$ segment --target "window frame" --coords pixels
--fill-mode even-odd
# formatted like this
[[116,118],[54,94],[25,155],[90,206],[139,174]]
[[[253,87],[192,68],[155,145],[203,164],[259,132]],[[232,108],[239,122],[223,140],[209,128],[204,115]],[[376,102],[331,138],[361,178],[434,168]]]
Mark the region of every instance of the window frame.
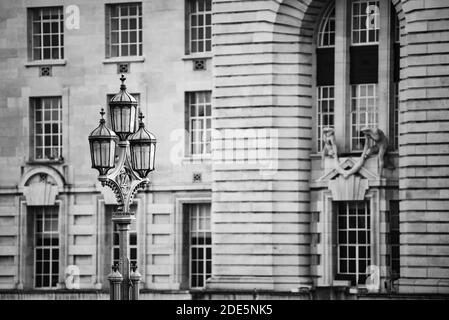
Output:
[[[33,206],[32,212],[33,218],[33,241],[34,245],[33,252],[33,288],[38,290],[53,289],[57,289],[59,286],[59,281],[61,257],[61,243],[60,239],[61,237],[59,223],[60,223],[59,208],[58,204],[53,206]],[[44,228],[45,224],[45,219],[42,219],[43,229],[42,234],[50,234],[51,236],[55,234],[58,241],[58,243],[56,246],[52,244],[48,245],[43,244],[38,246],[37,239],[38,241],[38,233],[37,222],[39,214],[43,214],[44,218],[47,210],[52,210],[51,214],[52,216],[56,215],[56,231],[45,232]],[[49,249],[51,253],[49,257],[49,266],[50,268],[49,273],[50,279],[56,276],[57,280],[56,285],[53,285],[51,280],[49,286],[38,286],[37,283],[37,251],[40,247],[40,250]],[[53,250],[58,249],[58,257],[56,261],[54,261],[53,256]],[[53,263],[57,263],[57,269],[56,274],[52,274],[53,267]],[[39,275],[44,276],[43,270]],[[42,260],[43,263],[47,260]],[[42,212],[36,212],[37,210]]]
[[[351,46],[376,45],[378,45],[380,41],[379,37],[380,35],[380,0],[351,0],[351,6],[350,10],[351,14],[350,23],[350,37],[351,41],[350,42]],[[370,28],[365,27],[365,28],[354,29],[354,20],[356,16],[354,14],[354,8],[356,3],[360,5],[364,3],[367,3],[367,9],[371,4],[369,3],[376,3],[378,10],[374,15],[376,17],[374,30],[376,40],[372,41],[369,40],[370,34],[369,35]],[[359,35],[365,32],[367,41],[363,42],[354,42],[354,32],[359,32]],[[361,24],[364,16],[368,20],[368,15],[365,11],[364,15],[360,10],[357,15],[360,19]]]
[[[201,90],[199,91],[190,91],[185,93],[185,125],[187,133],[186,146],[187,156],[194,158],[206,158],[211,156],[212,148],[212,90]],[[198,129],[193,127],[193,121],[199,121],[203,125]],[[196,150],[193,145],[198,145],[201,152],[193,152]],[[202,102],[198,102],[200,96],[203,96]],[[195,108],[194,116],[192,116],[192,108]],[[191,103],[194,96],[195,103]],[[203,107],[203,116],[200,111]],[[194,140],[195,138],[202,137],[201,139]],[[195,132],[199,133],[196,135],[193,133]]]
[[[122,58],[126,59],[130,59],[134,57],[143,57],[143,6],[142,2],[124,2],[122,3],[112,3],[106,4],[105,24],[106,48],[106,59],[118,59]],[[117,30],[112,30],[112,19],[117,19]],[[136,6],[136,14],[131,15],[129,12],[131,6]],[[128,41],[122,43],[122,37],[124,32],[127,32]],[[131,19],[137,19],[135,29],[131,29]],[[136,32],[136,42],[131,42],[131,32]],[[122,54],[123,46],[127,46],[128,54],[124,55]],[[136,47],[136,54],[131,54],[131,48],[134,44]],[[122,15],[122,8],[124,8],[127,7],[128,13],[127,15]],[[113,33],[117,32],[117,43],[113,42]],[[126,21],[127,27],[126,29],[122,29],[122,21]],[[113,55],[113,46],[117,46],[117,55]],[[112,14],[113,10],[117,10],[118,16],[113,16]]]
[[[317,151],[320,152],[322,151],[323,143],[322,137],[324,128],[331,128],[335,129],[335,85],[329,85],[325,86],[323,85],[321,86],[317,86],[317,94],[316,98],[317,104],[316,113],[317,121],[316,125],[317,131],[316,130],[317,136]],[[322,105],[325,100],[328,104],[328,112],[322,112]],[[323,119],[324,115],[328,117],[328,121],[329,123],[326,125],[323,124]],[[323,92],[325,89],[328,90],[328,95],[325,99],[323,96]],[[331,101],[333,106],[332,107],[333,111],[329,112]],[[331,98],[330,93],[332,89],[333,93]],[[332,121],[329,120],[332,117]]]
[[[362,201],[338,201],[336,205],[336,217],[337,239],[336,243],[337,249],[336,278],[348,280],[354,276],[355,278],[355,284],[352,278],[350,281],[352,286],[359,286],[364,285],[359,282],[361,276],[365,276],[365,282],[368,275],[366,272],[367,268],[372,264],[372,248],[371,237],[372,227],[370,202],[367,199]],[[346,217],[346,228],[340,228],[340,217],[342,216],[340,210],[343,205],[347,208],[344,217]],[[351,227],[350,218],[355,215],[350,215],[350,206],[351,204],[355,205],[356,214],[355,217],[355,228]],[[359,253],[362,246],[368,252],[365,258],[360,258]],[[341,271],[341,260],[347,260],[347,268],[346,272]],[[365,228],[359,228],[359,216],[365,217],[364,218]],[[350,260],[355,260],[355,272],[351,272],[349,266]],[[360,244],[358,240],[361,232],[365,234],[365,242]],[[350,233],[354,231],[356,238],[355,243],[351,243],[350,238]],[[347,247],[346,258],[342,258],[341,251],[342,247]],[[365,260],[365,271],[360,271],[360,260]],[[352,259],[350,255],[350,247],[355,247],[355,257]],[[346,241],[341,242],[340,235],[342,232],[346,232]],[[360,216],[359,214],[359,205],[363,204],[364,214]]]
[[[186,0],[185,3],[186,12],[185,19],[185,25],[186,33],[185,31],[186,41],[186,50],[185,48],[186,55],[198,55],[211,53],[212,49],[212,10],[213,4],[212,0]],[[199,31],[201,28],[204,36],[200,38],[198,32],[196,33],[197,37],[196,37],[195,41],[200,40],[203,42],[203,50],[199,51],[197,46],[195,51],[193,50],[192,27],[192,16],[201,16],[204,22],[201,26],[197,24],[195,27]],[[199,11],[199,2],[204,2],[204,11]],[[209,42],[210,46],[209,50],[207,50],[207,42]],[[209,15],[210,24],[206,24],[207,21]],[[210,34],[208,38],[207,35],[208,27]],[[208,6],[209,3],[210,11],[206,10]],[[195,11],[191,9],[195,5]]]
[[[316,44],[318,48],[334,48],[335,46],[336,29],[335,8],[335,1],[330,5],[329,5],[321,19],[320,25],[318,29],[317,44]],[[333,44],[323,44],[324,42],[323,36],[327,34],[328,38],[330,43],[333,36]],[[332,30],[329,23],[333,21],[334,23],[334,29]]]
[[[400,278],[400,263],[401,259],[400,252],[400,216],[400,200],[389,200],[389,212],[388,210],[389,217],[389,225],[388,234],[389,242],[388,240],[389,252],[389,263],[390,275],[392,282]],[[397,254],[393,254],[393,248],[397,248]],[[394,262],[397,262],[397,270],[395,270]],[[397,219],[397,224],[392,220]],[[397,242],[393,240],[397,237]]]
[[[352,109],[352,85],[372,83],[369,79],[361,80],[356,83],[352,83],[350,75],[351,49],[364,49],[359,45],[352,44],[352,5],[353,1],[348,1],[347,4],[340,1],[332,2],[324,9],[319,22],[317,24],[315,29],[313,45],[314,57],[313,61],[314,69],[312,88],[312,95],[314,112],[312,118],[314,122],[312,137],[314,141],[313,146],[313,153],[316,158],[321,150],[320,143],[318,116],[319,114],[319,101],[318,88],[325,85],[328,86],[327,82],[322,84],[318,84],[318,76],[319,66],[318,51],[327,48],[320,48],[320,33],[325,23],[329,13],[333,10],[335,4],[336,16],[336,37],[340,37],[344,36],[344,41],[336,43],[331,49],[334,49],[334,59],[344,59],[343,63],[338,64],[334,61],[335,72],[334,87],[335,96],[334,97],[335,114],[334,121],[335,134],[339,145],[339,153],[343,155],[360,154],[363,150],[352,148],[352,119],[351,115]],[[384,131],[387,136],[391,137],[393,98],[391,88],[387,94],[380,82],[384,80],[384,73],[381,73],[380,63],[378,63],[377,88],[377,94],[376,98],[377,102],[377,127]],[[394,9],[388,9],[384,6],[392,6],[379,1],[379,25],[390,19],[398,15]],[[371,46],[376,46],[379,60],[385,58],[383,52],[386,43],[385,37],[386,33],[382,33],[379,28],[379,41],[375,43],[367,43],[362,45],[366,47]],[[388,41],[394,41],[395,28],[393,24],[389,30],[388,37]],[[347,19],[347,28],[344,28],[338,23],[343,15]],[[378,103],[383,103],[388,93],[388,108],[381,107]],[[389,70],[393,71],[400,67],[396,64],[392,64]],[[393,48],[388,48],[389,54],[393,56]],[[391,76],[389,81],[392,86],[394,80]],[[368,2],[371,0],[364,0],[362,1]],[[390,12],[387,17],[386,12]]]
[[[43,7],[32,7],[27,9],[28,17],[28,60],[34,62],[49,62],[57,60],[64,60],[64,13],[63,6],[45,6]],[[44,31],[44,24],[50,23],[48,36],[50,45],[44,46],[44,35],[48,35]],[[58,10],[58,19],[52,19],[52,10]],[[50,11],[50,19],[43,19],[45,10]],[[56,33],[52,33],[53,23],[57,23],[58,29]],[[35,31],[35,23],[38,23],[40,27],[40,33],[36,34]],[[35,46],[35,37],[39,36],[40,42],[40,47]],[[57,47],[58,53],[56,58],[53,57],[53,49]],[[50,49],[49,58],[45,58],[45,49]],[[53,37],[57,36],[57,45],[53,46]],[[39,59],[35,55],[35,50],[39,50]],[[36,16],[36,12],[39,17],[39,20],[35,20]]]
[[[212,276],[212,235],[211,212],[211,204],[207,203],[192,203],[187,205],[187,215],[186,219],[188,220],[188,245],[189,249],[188,258],[188,267],[189,289],[200,290],[205,288],[206,280]],[[193,273],[192,267],[193,263],[192,256],[193,249],[197,249],[197,252],[203,251],[203,259],[199,258],[194,260],[196,260],[203,264],[203,272]],[[198,244],[192,244],[192,236],[193,232],[197,233],[204,233],[210,235],[205,237],[210,239],[210,243]],[[201,217],[201,213],[205,213],[206,219],[199,219],[197,223],[198,228],[193,231],[192,223],[193,211],[195,211],[196,217]],[[203,285],[198,285],[196,286],[192,285],[194,274],[198,276],[201,280]],[[206,220],[206,228],[202,229],[199,225],[201,220]],[[208,207],[205,211],[201,211],[201,207]],[[207,272],[208,262],[210,263],[209,267],[211,272]],[[208,249],[210,252],[210,259],[207,255]],[[209,225],[207,225],[207,220],[209,221]]]
[[[355,84],[351,85],[351,99],[350,122],[350,148],[351,152],[358,152],[363,150],[363,146],[365,139],[360,134],[360,130],[357,130],[357,128],[370,127],[377,127],[379,119],[378,96],[378,87],[377,83],[363,84]],[[365,95],[361,95],[361,88],[364,88],[365,92],[368,92],[370,87],[372,87],[372,91],[374,95],[369,95],[368,93]],[[373,110],[370,112],[368,103],[370,99],[374,99],[374,104],[372,106]],[[360,101],[365,101],[365,112],[361,111]],[[359,134],[358,137],[353,137],[354,131],[354,127]],[[357,140],[360,144],[358,149],[354,144],[354,140]],[[360,122],[361,115],[365,115],[365,120],[363,124],[361,120]],[[370,122],[370,115],[374,116],[375,119],[374,122]],[[357,120],[354,124],[354,115],[356,115]],[[356,92],[356,97],[354,97],[354,88]],[[356,102],[354,107],[354,101]]]
[[[30,97],[29,102],[30,108],[30,129],[32,130],[30,133],[30,160],[33,162],[59,162],[63,160],[64,144],[64,138],[63,131],[64,133],[63,108],[63,96],[43,96],[41,97]],[[47,148],[54,149],[58,149],[58,157],[50,158],[45,158],[45,151]],[[46,112],[45,105],[45,101],[50,101],[50,120],[45,120],[44,112]],[[37,148],[42,148],[42,158],[37,158]],[[53,121],[54,110],[57,112],[59,118],[57,121]],[[48,147],[45,141],[47,136],[50,136],[51,141]],[[50,125],[50,133],[45,133],[45,125]],[[57,136],[58,144],[54,147],[53,142],[54,136]],[[39,111],[36,107],[40,105],[40,114],[41,112],[40,120],[38,120],[37,112]],[[41,124],[41,134],[37,134],[37,125]],[[58,106],[54,109],[53,104],[55,99],[57,99]],[[57,133],[53,132],[54,125],[57,125]],[[38,137],[41,137],[42,143],[38,145]]]
[[[190,273],[189,256],[190,252],[189,243],[190,243],[189,236],[189,224],[190,222],[188,214],[188,205],[205,204],[210,206],[211,210],[211,219],[212,217],[212,200],[210,192],[194,192],[187,197],[181,196],[175,198],[174,219],[174,226],[175,224],[174,235],[175,246],[174,255],[174,279],[177,289],[185,290],[200,291],[204,289],[190,289]],[[212,253],[212,270],[213,268],[213,251]]]

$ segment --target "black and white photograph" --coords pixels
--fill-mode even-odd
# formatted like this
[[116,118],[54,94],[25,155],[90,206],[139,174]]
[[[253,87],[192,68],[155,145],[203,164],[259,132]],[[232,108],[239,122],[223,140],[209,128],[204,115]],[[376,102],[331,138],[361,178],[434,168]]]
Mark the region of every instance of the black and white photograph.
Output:
[[170,302],[166,315],[195,318],[255,316],[265,320],[281,311],[275,301],[290,300],[299,309],[303,300],[449,300],[449,0],[0,0],[0,305],[7,300],[138,300]]

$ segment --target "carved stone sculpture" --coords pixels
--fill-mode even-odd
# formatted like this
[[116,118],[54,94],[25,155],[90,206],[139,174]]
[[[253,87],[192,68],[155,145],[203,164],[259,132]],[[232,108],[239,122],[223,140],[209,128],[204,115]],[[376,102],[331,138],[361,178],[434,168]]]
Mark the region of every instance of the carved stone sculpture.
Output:
[[[364,149],[362,155],[365,159],[371,155],[377,154],[377,159],[378,169],[381,176],[383,171],[384,165],[384,159],[388,146],[388,140],[386,136],[382,130],[378,128],[373,128],[365,127],[361,129],[366,139]],[[369,143],[370,139],[372,142],[371,144]]]
[[323,131],[322,139],[324,144],[322,152],[322,159],[323,159],[327,156],[334,158],[338,156],[336,141],[335,134],[335,130],[332,128],[324,128]]
[[360,170],[364,164],[365,160],[372,155],[377,154],[378,160],[377,162],[378,166],[379,174],[382,175],[384,164],[384,159],[388,145],[388,140],[383,131],[378,128],[363,127],[361,131],[365,137],[365,142],[364,149],[361,156],[351,168],[347,169],[342,168],[338,157],[338,153],[335,135],[335,130],[332,128],[324,128],[322,137],[324,144],[322,152],[322,159],[329,157],[334,159],[334,165],[336,170],[346,179]]

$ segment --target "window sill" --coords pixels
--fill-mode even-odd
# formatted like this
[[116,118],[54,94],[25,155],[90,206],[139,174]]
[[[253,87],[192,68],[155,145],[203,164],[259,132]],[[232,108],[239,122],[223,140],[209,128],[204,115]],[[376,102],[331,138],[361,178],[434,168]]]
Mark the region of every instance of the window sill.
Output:
[[26,165],[54,165],[63,164],[64,162],[64,158],[59,158],[61,159],[51,160],[30,160],[26,162]]
[[66,65],[66,61],[65,59],[61,59],[55,60],[49,59],[47,60],[42,60],[30,61],[26,63],[25,62],[25,67],[48,66],[62,66]]
[[182,162],[185,164],[196,164],[206,162],[211,162],[211,156],[209,155],[205,155],[201,156],[187,156],[182,159]]
[[[361,151],[357,152],[353,152],[337,154],[339,158],[356,157],[360,157],[362,153]],[[313,160],[321,159],[323,154],[319,153],[314,152],[316,153],[311,153],[310,157]],[[390,155],[395,157],[399,156],[399,152],[397,151],[387,151],[386,155]]]
[[103,59],[102,62],[104,64],[124,63],[129,62],[144,62],[145,60],[145,56],[126,56],[122,57],[116,57]]
[[212,52],[205,52],[203,53],[197,53],[184,55],[182,58],[182,60],[186,61],[198,59],[212,59],[212,56],[213,58]]

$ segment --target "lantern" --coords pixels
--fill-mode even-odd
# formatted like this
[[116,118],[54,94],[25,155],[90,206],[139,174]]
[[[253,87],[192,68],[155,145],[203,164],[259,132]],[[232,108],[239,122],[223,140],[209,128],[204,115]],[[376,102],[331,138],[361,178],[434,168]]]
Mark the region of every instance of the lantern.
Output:
[[115,151],[117,136],[113,131],[106,127],[105,122],[104,115],[105,113],[103,108],[100,113],[102,117],[100,121],[100,125],[95,129],[91,133],[88,138],[89,140],[91,156],[92,167],[98,170],[101,175],[106,175],[109,170],[114,167],[115,157]]
[[141,178],[145,178],[148,174],[150,172],[154,170],[155,155],[156,139],[154,135],[147,130],[145,128],[143,121],[143,116],[141,112],[139,115],[139,129],[134,134],[130,135],[128,139],[130,144],[131,165],[134,171],[138,173]]
[[113,97],[109,102],[110,111],[111,119],[111,127],[114,132],[119,136],[120,140],[125,141],[128,135],[132,133],[136,130],[137,100],[131,95],[126,91],[126,85],[123,83],[126,79],[123,74],[120,79],[122,83],[120,87],[120,92]]

